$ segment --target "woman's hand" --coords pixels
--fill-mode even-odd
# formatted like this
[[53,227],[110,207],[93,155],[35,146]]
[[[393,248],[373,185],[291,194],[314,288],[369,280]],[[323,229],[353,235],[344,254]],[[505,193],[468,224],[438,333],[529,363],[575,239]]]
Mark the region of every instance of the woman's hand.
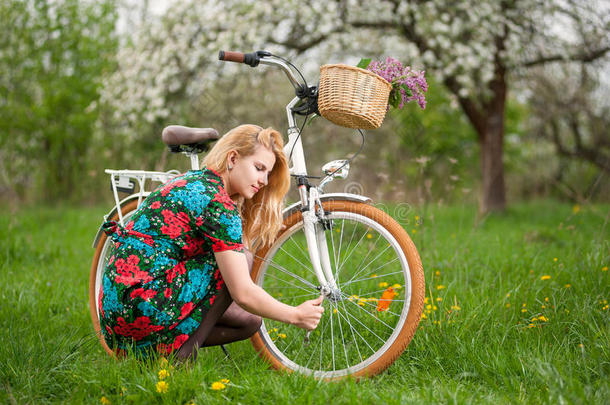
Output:
[[306,301],[296,307],[296,318],[294,325],[301,328],[309,330],[315,329],[318,325],[320,321],[324,309],[321,305],[323,300],[323,296],[321,296],[316,299]]

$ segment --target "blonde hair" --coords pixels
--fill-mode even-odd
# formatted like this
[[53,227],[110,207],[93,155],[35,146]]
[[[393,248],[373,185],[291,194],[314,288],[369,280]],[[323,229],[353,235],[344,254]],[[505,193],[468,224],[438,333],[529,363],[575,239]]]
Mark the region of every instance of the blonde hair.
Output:
[[235,151],[241,156],[249,156],[253,154],[258,146],[262,145],[273,151],[276,161],[268,177],[268,184],[255,194],[252,199],[239,201],[241,215],[243,223],[243,232],[250,246],[262,247],[271,244],[282,226],[283,218],[282,210],[284,197],[288,191],[290,184],[290,178],[288,164],[283,148],[284,144],[281,134],[272,128],[264,129],[256,125],[240,125],[222,136],[203,160],[203,165],[222,174],[228,170],[227,166],[228,156],[231,151]]

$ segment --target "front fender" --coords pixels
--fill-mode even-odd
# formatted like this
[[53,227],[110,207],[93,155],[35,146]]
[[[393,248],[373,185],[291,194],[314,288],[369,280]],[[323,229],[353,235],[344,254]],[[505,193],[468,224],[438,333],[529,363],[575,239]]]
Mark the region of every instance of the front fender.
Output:
[[[373,202],[370,198],[355,194],[345,193],[329,193],[320,195],[320,199],[322,202],[326,201],[339,200],[343,200],[370,204]],[[286,207],[283,211],[283,217],[286,218],[296,211],[301,210],[302,202],[298,202]]]
[[[95,249],[101,237],[103,231],[102,228],[103,223],[107,221],[108,219],[113,217],[118,211],[116,204],[109,213],[104,216],[102,223],[99,228],[96,234],[92,247]],[[118,206],[122,207],[127,204],[134,200],[140,199],[140,193],[132,194],[126,197],[119,202]],[[141,194],[142,202],[151,192],[145,192]]]

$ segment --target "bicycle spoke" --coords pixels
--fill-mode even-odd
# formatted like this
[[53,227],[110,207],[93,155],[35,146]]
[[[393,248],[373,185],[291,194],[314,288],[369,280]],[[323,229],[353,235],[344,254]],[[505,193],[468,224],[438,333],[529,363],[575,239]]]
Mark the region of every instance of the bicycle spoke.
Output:
[[377,238],[374,243],[373,247],[369,248],[367,255],[363,258],[361,262],[362,264],[357,268],[355,272],[356,274],[360,272],[362,268],[368,264],[372,264],[385,250],[380,253],[377,257],[371,261],[367,262],[367,260],[369,256],[375,249],[377,245],[377,243],[379,239],[382,235],[379,233]]
[[[367,314],[371,317],[372,317],[377,321],[381,323],[391,330],[395,329],[394,328],[383,321],[373,314],[369,312],[364,309],[359,305],[353,302],[348,300],[348,302],[352,303],[357,308]],[[397,314],[393,314],[398,316],[400,316]]]
[[332,311],[330,315],[331,333],[331,345],[332,359],[333,371],[335,371],[335,363],[334,344],[334,337],[333,320],[333,316]]
[[[352,336],[355,331],[362,341],[368,346],[372,353],[375,353],[375,349],[373,349],[367,340],[359,333],[357,328],[353,326],[348,317],[342,315],[343,319],[349,324],[352,330]],[[360,346],[359,346],[355,336],[354,337],[354,342],[356,345],[356,350],[358,353],[359,358],[360,356],[360,361],[362,361],[362,355],[360,352]],[[343,309],[346,315],[348,311],[343,301],[341,301],[341,305],[343,305]]]
[[[361,362],[363,361],[362,356],[360,352],[358,343],[354,334],[354,332],[358,333],[352,325],[350,321],[348,319],[344,318],[347,322],[349,327],[352,334],[353,341],[359,356]],[[345,305],[343,301],[341,301],[341,305],[342,305],[344,310],[346,310],[345,307]]]
[[[391,275],[399,274],[403,274],[402,270],[397,272],[389,273],[385,274],[375,277],[371,277],[363,278],[351,281],[349,281],[343,284],[341,284],[341,287],[344,288],[356,282],[365,281],[369,281],[373,279],[378,279],[390,276]],[[391,262],[389,262],[385,264],[372,271],[371,270],[371,274],[375,274],[373,273],[380,268],[385,266],[391,264]],[[399,258],[395,258],[392,262],[398,259]]]
[[255,256],[266,262],[277,269],[302,282],[308,286],[313,287],[311,288],[318,289],[315,285],[301,277],[293,273],[286,269],[282,266],[273,262],[273,261],[266,260],[259,256]]
[[[335,268],[335,280],[337,280],[339,266],[339,262],[341,254],[342,238],[345,220],[341,220],[341,227],[339,241],[339,246],[335,254],[334,253],[335,260],[334,264]],[[333,232],[332,228],[330,232],[331,233],[331,237],[333,248],[333,252],[335,252],[335,245],[333,233]]]
[[[345,310],[345,316],[343,316],[346,321],[349,322],[348,314],[349,315],[355,318],[353,319],[363,326],[367,329],[374,335],[380,339],[383,343],[384,340],[378,336],[364,325],[356,318],[351,314],[349,312],[345,307],[344,303],[343,305]],[[376,351],[375,349],[371,347],[367,340],[360,334],[356,328],[353,328],[353,329],[369,348],[374,354]]]
[[[343,349],[346,361],[346,364],[348,368],[350,367],[345,341],[343,331],[339,317],[338,317],[337,321],[338,321],[341,335],[341,339],[343,344]],[[334,308],[332,309],[336,310],[336,308],[333,304]],[[337,312],[338,314],[338,309]]]
[[303,263],[293,256],[282,247],[280,247],[280,250],[287,254],[289,256],[295,261],[299,264],[305,269],[315,276],[315,272],[311,269],[310,269],[308,265],[303,264]]
[[[305,259],[305,263],[306,262],[310,261],[310,258],[308,254],[306,254],[305,249],[295,241],[293,237],[292,236],[288,238],[301,254],[301,256]],[[302,265],[302,266],[307,268],[309,266],[307,266],[302,263],[297,259],[293,257],[293,259]],[[283,250],[283,246],[279,248]]]
[[290,285],[296,288],[300,289],[304,291],[308,291],[308,292],[310,291],[302,287],[292,283],[288,281],[271,274],[267,274],[267,276],[271,277],[278,280]]
[[[352,226],[352,232],[350,238],[350,239],[346,246],[346,253],[342,261],[340,256],[339,259],[339,263],[336,270],[336,275],[335,279],[338,279],[338,275],[341,267],[342,267],[345,262],[348,251],[353,239],[354,235],[356,231],[356,226]],[[340,235],[342,241],[343,238],[343,226]]]
[[[351,279],[347,281],[347,284],[349,284],[351,280],[352,280],[358,275],[362,272],[362,270],[366,268],[367,267],[361,267],[359,271],[354,274]],[[380,252],[370,263],[372,263],[391,246],[388,245],[385,249]]]
[[356,249],[357,249],[360,244],[362,240],[370,230],[370,227],[367,227],[367,229],[362,235],[359,240],[350,252],[349,254],[342,263],[340,268],[338,269],[337,274],[337,280],[339,275],[339,274],[344,265],[351,256]]

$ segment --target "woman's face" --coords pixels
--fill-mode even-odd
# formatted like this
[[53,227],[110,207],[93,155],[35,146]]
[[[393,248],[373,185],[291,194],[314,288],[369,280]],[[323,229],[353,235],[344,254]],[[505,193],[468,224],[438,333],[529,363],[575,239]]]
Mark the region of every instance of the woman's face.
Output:
[[268,184],[268,176],[274,166],[276,158],[272,150],[264,146],[259,144],[252,155],[248,156],[241,156],[236,153],[229,154],[229,161],[232,169],[228,171],[227,178],[228,179],[227,190],[230,196],[239,195],[246,199],[250,199],[263,187]]

